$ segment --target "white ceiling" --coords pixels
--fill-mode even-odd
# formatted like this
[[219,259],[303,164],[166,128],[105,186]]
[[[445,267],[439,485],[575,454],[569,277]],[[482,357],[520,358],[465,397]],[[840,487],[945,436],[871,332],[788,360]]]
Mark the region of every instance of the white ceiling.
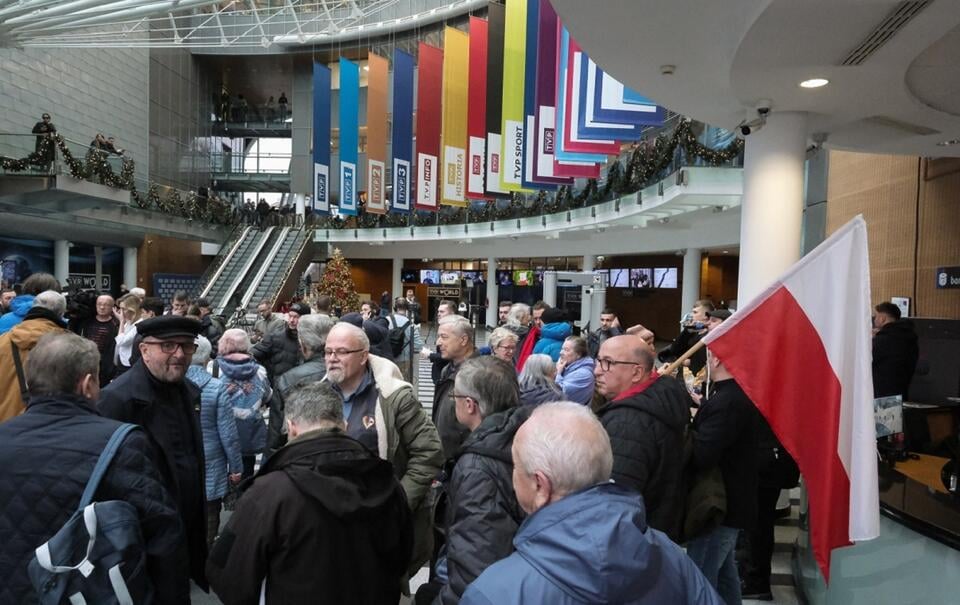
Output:
[[[704,0],[609,0],[599,3],[576,0],[552,0],[563,21],[590,57],[615,77],[672,110],[720,127],[733,128],[744,119],[756,117],[755,107],[760,99],[771,100],[773,111],[808,112],[809,133],[828,133],[827,147],[928,156],[960,156],[960,145],[937,146],[942,141],[960,138],[960,1],[936,0],[920,6],[920,11],[860,65],[846,66],[840,64],[891,13],[909,3],[886,0],[726,0],[719,2]],[[800,89],[799,82],[812,77],[827,77],[831,84],[819,89]],[[675,65],[673,76],[660,74],[663,65]]]

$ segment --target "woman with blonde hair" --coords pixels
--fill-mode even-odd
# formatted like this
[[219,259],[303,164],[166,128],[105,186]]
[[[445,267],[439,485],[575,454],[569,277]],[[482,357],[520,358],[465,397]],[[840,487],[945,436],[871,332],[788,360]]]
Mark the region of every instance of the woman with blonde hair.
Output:
[[117,306],[113,313],[119,324],[118,332],[115,338],[117,361],[116,365],[117,375],[121,374],[131,367],[131,357],[133,353],[133,345],[137,335],[137,330],[135,326],[141,319],[141,300],[137,295],[127,294],[119,299]]
[[508,362],[513,365],[519,339],[517,335],[511,330],[504,327],[499,327],[494,330],[488,338],[488,344],[492,355]]

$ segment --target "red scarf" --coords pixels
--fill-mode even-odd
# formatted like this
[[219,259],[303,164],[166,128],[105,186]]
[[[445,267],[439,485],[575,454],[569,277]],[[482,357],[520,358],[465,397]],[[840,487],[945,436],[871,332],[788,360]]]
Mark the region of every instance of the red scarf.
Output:
[[539,339],[540,335],[540,326],[532,325],[525,339],[517,360],[516,369],[519,374],[522,370],[526,360],[532,353],[536,343]]
[[660,376],[656,370],[652,370],[648,378],[644,381],[635,385],[629,389],[616,396],[612,401],[613,402],[621,401],[627,399],[644,391],[656,381]]

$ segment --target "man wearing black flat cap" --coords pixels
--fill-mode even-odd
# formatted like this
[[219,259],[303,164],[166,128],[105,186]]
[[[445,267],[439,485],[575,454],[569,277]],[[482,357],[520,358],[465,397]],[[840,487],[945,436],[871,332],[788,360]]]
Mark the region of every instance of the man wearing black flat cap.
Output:
[[[207,554],[205,498],[203,472],[204,464],[202,439],[199,421],[200,390],[184,378],[196,348],[195,340],[201,328],[200,321],[184,316],[166,315],[139,322],[136,326],[142,340],[138,346],[142,358],[101,392],[97,410],[104,416],[142,426],[160,452],[160,470],[167,487],[177,504],[187,539],[185,556],[178,558],[181,564],[189,567],[189,575],[202,589],[207,590],[204,568]],[[189,602],[189,582],[176,588],[182,602]]]
[[287,312],[286,321],[286,328],[282,330],[276,329],[266,334],[253,348],[251,352],[255,359],[266,368],[272,384],[276,384],[276,380],[286,372],[302,362],[297,328],[301,316],[311,314],[311,309],[309,305],[298,302],[290,305]]

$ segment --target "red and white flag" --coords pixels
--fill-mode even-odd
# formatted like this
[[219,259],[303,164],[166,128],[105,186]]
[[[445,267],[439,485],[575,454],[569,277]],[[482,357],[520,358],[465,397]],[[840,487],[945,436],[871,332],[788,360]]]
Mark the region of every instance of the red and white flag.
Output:
[[864,220],[858,215],[791,268],[780,279],[703,338],[709,350],[718,357],[769,422],[782,444],[795,458],[804,477],[809,503],[811,542],[817,562],[825,579],[829,581],[831,549],[879,536],[879,505],[876,442],[871,365],[871,316],[867,232]]

